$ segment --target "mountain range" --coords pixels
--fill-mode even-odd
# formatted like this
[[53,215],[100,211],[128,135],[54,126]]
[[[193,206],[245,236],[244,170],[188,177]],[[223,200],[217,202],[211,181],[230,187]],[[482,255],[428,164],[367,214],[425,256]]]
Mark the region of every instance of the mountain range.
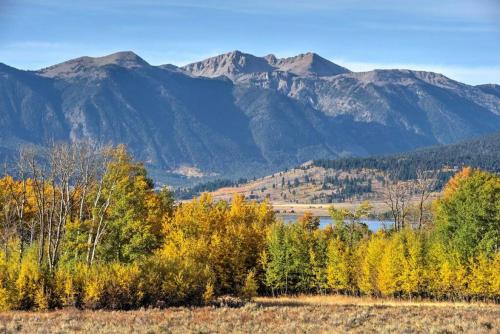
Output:
[[120,52],[102,57],[83,57],[35,71],[24,71],[0,63],[0,155],[8,156],[25,144],[43,145],[51,141],[76,141],[84,139],[103,144],[125,143],[136,158],[144,161],[158,180],[172,179],[193,170],[196,175],[217,175],[231,178],[262,175],[313,159],[329,159],[346,156],[362,156],[400,152],[436,144],[446,144],[500,130],[500,86],[492,84],[473,86],[457,82],[437,73],[397,69],[353,72],[311,52],[288,58],[278,58],[273,55],[258,57],[238,51],[234,51],[181,67],[170,65],[153,66],[132,52]]

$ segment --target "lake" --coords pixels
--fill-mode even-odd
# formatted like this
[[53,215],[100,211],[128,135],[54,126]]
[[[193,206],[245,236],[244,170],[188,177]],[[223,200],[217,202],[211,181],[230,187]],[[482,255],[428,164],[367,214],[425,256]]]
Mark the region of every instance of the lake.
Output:
[[[362,223],[363,221],[368,227],[371,231],[375,231],[379,230],[383,228],[388,228],[392,226],[393,222],[388,220],[384,220],[382,221],[378,220],[366,219],[362,219]],[[331,217],[319,217],[320,219],[320,228],[324,228],[328,225],[333,223]],[[279,218],[282,218],[284,222],[292,222],[296,221],[299,216],[297,215],[285,215],[283,216],[279,216]]]

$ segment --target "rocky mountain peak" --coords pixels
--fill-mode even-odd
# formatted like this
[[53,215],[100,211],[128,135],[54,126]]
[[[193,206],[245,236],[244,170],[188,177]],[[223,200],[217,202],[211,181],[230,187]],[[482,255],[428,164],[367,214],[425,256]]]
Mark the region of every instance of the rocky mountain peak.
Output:
[[274,55],[270,54],[264,57],[258,57],[236,50],[231,52],[217,56],[209,58],[203,61],[190,64],[183,67],[183,69],[197,76],[215,77],[224,75],[232,79],[244,74],[248,74],[278,71],[288,72],[300,76],[331,76],[350,72],[349,70],[333,63],[322,57],[314,53],[307,53],[288,58],[278,58]]
[[220,76],[225,76],[232,78],[240,74],[272,71],[273,69],[265,59],[241,52],[241,51],[236,50],[231,52],[209,58],[200,62],[189,64],[183,67],[183,69],[197,76],[215,77]]
[[500,98],[500,85],[494,84],[485,84],[481,85],[475,86],[483,92]]
[[119,65],[119,66],[131,68],[136,67],[140,67],[150,65],[146,61],[133,52],[129,51],[122,51],[124,52],[119,52],[108,55],[103,57],[93,58],[94,63],[98,64],[100,66],[111,64]]
[[149,66],[149,64],[135,53],[130,51],[123,51],[100,57],[94,57],[84,56],[45,68],[37,72],[42,75],[48,77],[63,77],[67,78],[76,77],[95,72],[95,70],[107,65],[114,65],[127,68],[135,68]]
[[274,65],[277,63],[278,59],[274,54],[269,54],[264,57],[269,64]]
[[340,74],[349,73],[349,70],[334,63],[322,57],[315,53],[310,52],[287,58],[278,59],[276,63],[280,70],[291,72],[297,75],[304,76],[332,76]]

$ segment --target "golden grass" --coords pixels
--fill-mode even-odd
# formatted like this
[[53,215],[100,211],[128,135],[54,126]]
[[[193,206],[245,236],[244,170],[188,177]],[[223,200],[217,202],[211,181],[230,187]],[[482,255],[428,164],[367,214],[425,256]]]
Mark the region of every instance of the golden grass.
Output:
[[377,298],[364,296],[362,297],[358,297],[342,295],[301,295],[297,296],[263,297],[256,297],[255,302],[264,305],[322,305],[346,305],[369,306],[389,306],[398,307],[405,306],[420,307],[424,306],[433,307],[488,307],[499,308],[500,306],[491,302],[475,302],[471,303],[463,301],[438,301],[415,299],[411,300],[405,299]]
[[238,309],[205,307],[191,308],[177,308],[128,311],[80,311],[72,309],[38,313],[30,312],[12,312],[0,313],[0,333],[346,333],[499,333],[500,325],[500,306],[491,304],[443,303],[395,301],[337,296],[298,296],[300,297],[258,298],[252,303]]

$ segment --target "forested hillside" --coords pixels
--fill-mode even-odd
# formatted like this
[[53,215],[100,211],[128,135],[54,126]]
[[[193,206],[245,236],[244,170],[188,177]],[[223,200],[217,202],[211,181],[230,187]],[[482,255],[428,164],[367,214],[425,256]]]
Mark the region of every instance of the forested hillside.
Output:
[[382,198],[386,185],[394,181],[417,181],[423,172],[427,178],[432,177],[435,181],[433,190],[439,191],[454,173],[464,166],[471,166],[496,173],[500,172],[500,132],[492,135],[450,145],[437,146],[401,154],[360,158],[346,158],[331,160],[317,160],[261,178],[246,181],[216,180],[201,184],[191,188],[178,188],[174,193],[177,198],[182,199],[192,198],[205,191],[212,192],[216,198],[228,198],[235,193],[243,195],[249,198],[261,200],[268,198],[274,202],[309,203],[320,203],[343,202],[349,200],[361,200],[365,199],[378,200]]
[[312,165],[325,168],[348,171],[355,169],[374,169],[385,172],[398,179],[404,180],[415,179],[418,170],[431,170],[456,169],[465,166],[470,166],[479,168],[493,172],[500,173],[500,131],[498,133],[474,140],[465,141],[457,144],[439,146],[423,149],[401,154],[363,158],[348,158],[333,160],[314,160]]
[[236,305],[255,296],[300,293],[329,293],[385,297],[466,300],[474,299],[500,301],[500,242],[499,233],[500,179],[495,174],[465,167],[450,180],[432,207],[432,217],[415,225],[407,215],[401,215],[392,229],[372,233],[361,220],[370,213],[371,205],[365,202],[355,210],[329,208],[334,223],[321,230],[318,218],[308,213],[293,223],[286,224],[277,219],[270,203],[249,201],[235,195],[231,201],[215,201],[208,193],[192,201],[175,204],[168,189],[156,191],[142,163],[133,160],[123,145],[99,150],[85,144],[52,146],[42,159],[31,150],[24,150],[16,164],[16,177],[6,175],[0,181],[0,310],[41,310],[65,307],[96,309],[128,309],[185,305],[219,305],[235,299]]

